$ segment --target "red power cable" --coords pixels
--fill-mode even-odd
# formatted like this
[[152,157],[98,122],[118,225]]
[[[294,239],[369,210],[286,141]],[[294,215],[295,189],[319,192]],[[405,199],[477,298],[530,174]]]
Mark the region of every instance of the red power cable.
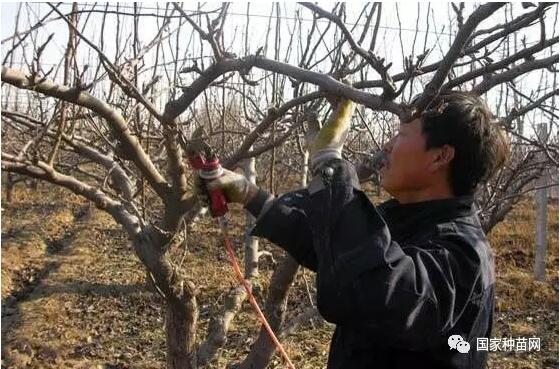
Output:
[[291,369],[295,369],[295,367],[289,358],[286,352],[267,321],[252,293],[251,287],[244,277],[242,273],[227,231],[227,226],[225,217],[222,216],[217,219],[222,232],[229,258],[238,280],[243,286],[247,294],[249,301],[257,314],[257,316],[275,345],[287,363],[287,367]]
[[[295,368],[284,349],[271,328],[252,294],[251,287],[245,279],[241,271],[227,231],[227,222],[224,216],[228,210],[226,198],[221,190],[216,189],[208,192],[210,205],[209,206],[212,216],[217,218],[220,228],[222,232],[229,258],[238,280],[243,286],[250,302],[257,314],[258,318],[265,328],[269,336],[287,363],[288,368],[295,369]],[[223,172],[218,158],[211,152],[211,148],[207,145],[205,153],[199,152],[192,153],[188,157],[191,166],[199,171],[200,177],[206,180],[212,180],[220,177]]]

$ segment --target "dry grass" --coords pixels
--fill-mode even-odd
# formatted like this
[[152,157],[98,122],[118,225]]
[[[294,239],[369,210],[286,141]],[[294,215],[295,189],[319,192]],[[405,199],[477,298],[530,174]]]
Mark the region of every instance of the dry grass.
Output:
[[529,353],[496,352],[490,356],[490,368],[517,369],[558,368],[558,212],[558,206],[555,202],[549,205],[547,268],[547,277],[545,282],[534,281],[532,272],[534,257],[535,231],[535,210],[533,201],[528,199],[517,206],[507,218],[492,231],[490,239],[496,255],[497,291],[496,323],[493,336],[497,338],[514,337],[541,337],[541,351]]
[[[133,254],[123,233],[107,214],[94,210],[91,217],[80,220],[56,217],[59,226],[71,233],[71,243],[50,256],[54,261],[38,285],[27,295],[23,296],[10,314],[2,317],[2,335],[3,368],[127,368],[132,362],[136,368],[149,368],[160,367],[164,359],[163,334],[163,321],[160,305],[153,294],[145,291],[142,267]],[[20,207],[14,205],[6,210],[6,215],[19,216]],[[17,244],[4,251],[3,263],[7,255],[16,254]],[[32,206],[41,208],[41,199],[33,199]],[[30,204],[23,200],[18,200],[18,204]]]
[[[75,219],[75,215],[84,207],[85,202],[61,190],[42,185],[36,193],[17,188],[14,204],[3,205],[2,224],[2,303],[12,306],[7,314],[3,309],[2,326],[2,368],[154,368],[165,366],[162,302],[144,287],[144,271],[130,247],[125,235],[107,214],[94,209],[90,217]],[[534,282],[531,273],[533,256],[534,222],[531,202],[524,202],[491,233],[491,240],[496,254],[497,274],[497,305],[494,337],[541,336],[541,352],[520,354],[492,353],[489,367],[498,369],[547,368],[557,367],[558,342],[558,206],[551,205],[548,277],[547,282]],[[200,328],[197,336],[202,340],[212,309],[219,308],[225,292],[236,284],[225,254],[218,229],[211,219],[205,219],[192,230],[185,249],[180,247],[172,251],[171,257],[177,262],[184,257],[183,270],[199,286]],[[287,351],[298,369],[324,368],[333,327],[328,325],[313,326],[309,325],[284,340]],[[249,306],[245,304],[233,323],[227,344],[212,367],[219,368],[244,356],[258,332],[259,324]],[[290,317],[309,305],[305,287],[306,280],[312,284],[313,274],[300,271],[289,296]],[[259,282],[265,292],[274,266],[270,261],[261,266]],[[232,221],[231,236],[240,251],[243,233],[241,225]],[[282,256],[277,247],[262,241],[261,247],[272,252],[276,260]],[[231,219],[243,220],[241,209],[233,207]],[[269,368],[283,368],[281,361],[276,355]],[[8,296],[14,296],[15,302],[5,301]],[[263,303],[263,293],[256,297]],[[40,280],[29,282],[29,277]],[[37,277],[40,270],[45,272]]]

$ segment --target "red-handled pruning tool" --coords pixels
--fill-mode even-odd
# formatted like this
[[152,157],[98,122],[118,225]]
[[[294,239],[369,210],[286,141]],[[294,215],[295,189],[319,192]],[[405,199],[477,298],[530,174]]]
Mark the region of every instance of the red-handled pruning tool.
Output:
[[[265,328],[269,336],[285,360],[288,368],[295,369],[284,348],[277,338],[261,310],[252,292],[252,288],[244,277],[242,273],[229,237],[227,227],[227,221],[224,216],[228,210],[227,202],[223,192],[219,189],[209,191],[210,211],[212,217],[217,218],[222,233],[229,258],[235,273],[238,280],[243,286],[247,294],[249,301],[254,309],[261,323]],[[217,157],[213,152],[210,146],[203,143],[199,150],[193,150],[193,146],[187,152],[189,162],[192,167],[198,170],[198,174],[203,180],[208,181],[218,178],[223,174],[223,170]]]
[[[218,178],[223,174],[223,170],[217,157],[207,145],[204,153],[200,152],[194,153],[188,157],[189,162],[191,166],[199,171],[199,176],[204,180],[209,181]],[[209,191],[210,209],[211,215],[214,217],[220,217],[226,214],[228,210],[227,202],[223,193],[220,189],[217,189]]]

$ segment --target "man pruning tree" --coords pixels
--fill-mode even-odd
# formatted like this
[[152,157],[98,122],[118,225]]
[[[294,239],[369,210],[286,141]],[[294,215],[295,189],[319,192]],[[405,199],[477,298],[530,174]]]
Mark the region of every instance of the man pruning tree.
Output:
[[[488,107],[477,95],[461,92],[448,92],[436,98],[425,111],[410,122],[401,122],[398,134],[384,147],[386,158],[380,171],[382,187],[394,198],[377,206],[373,205],[361,190],[354,167],[340,157],[355,104],[343,99],[310,145],[313,178],[307,189],[288,193],[276,199],[251,183],[243,176],[230,171],[207,184],[210,190],[221,189],[229,202],[240,203],[258,219],[252,235],[266,238],[286,250],[302,265],[316,272],[317,306],[322,316],[336,326],[329,353],[328,368],[377,368],[484,368],[487,353],[476,350],[476,338],[490,336],[494,303],[494,264],[491,250],[476,213],[473,197],[478,185],[489,178],[505,161],[508,149],[506,139],[495,125]],[[448,338],[459,335],[470,345],[470,351],[450,349]]]

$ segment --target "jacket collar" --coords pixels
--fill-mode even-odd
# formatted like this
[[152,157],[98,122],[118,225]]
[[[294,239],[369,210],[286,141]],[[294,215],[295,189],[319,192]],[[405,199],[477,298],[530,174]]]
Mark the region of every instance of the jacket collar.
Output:
[[392,199],[383,203],[378,206],[379,211],[385,220],[394,238],[399,239],[407,238],[407,236],[433,228],[433,226],[461,217],[471,216],[476,214],[476,208],[474,204],[474,196],[468,195],[448,199],[438,200],[433,200],[407,204],[401,204],[396,199]]

